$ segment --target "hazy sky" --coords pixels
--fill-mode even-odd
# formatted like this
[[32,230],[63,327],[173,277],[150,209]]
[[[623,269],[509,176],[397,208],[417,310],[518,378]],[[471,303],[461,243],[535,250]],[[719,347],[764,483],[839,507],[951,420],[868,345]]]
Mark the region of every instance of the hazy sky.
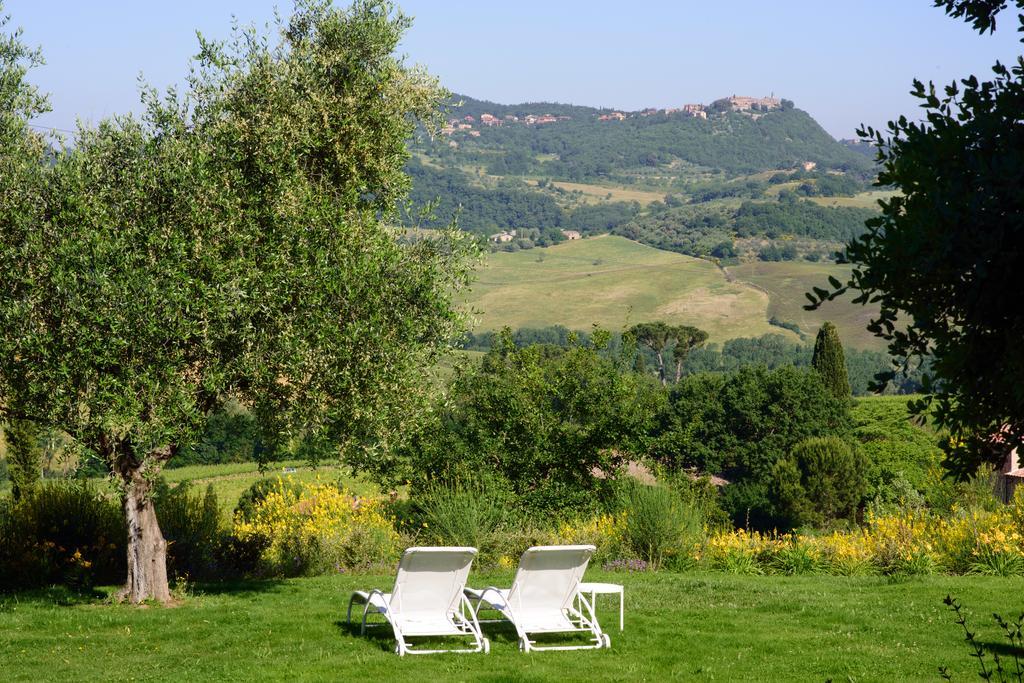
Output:
[[[399,5],[416,20],[402,47],[410,61],[426,65],[452,91],[505,103],[550,100],[633,110],[709,101],[730,94],[783,96],[814,115],[835,137],[851,137],[859,122],[879,125],[900,114],[915,115],[915,101],[907,95],[913,77],[944,83],[974,73],[984,76],[996,59],[1009,62],[1022,52],[1012,11],[1004,11],[998,32],[980,37],[965,23],[948,18],[928,0],[697,0],[610,2],[594,0],[406,0]],[[6,0],[4,9],[25,32],[26,41],[43,49],[47,63],[30,78],[50,94],[53,111],[37,123],[60,128],[73,128],[77,118],[93,122],[106,115],[138,109],[137,75],[160,87],[180,82],[196,49],[195,29],[213,38],[229,34],[232,16],[261,25],[273,17],[273,6],[291,7],[289,0],[177,0],[173,2]]]

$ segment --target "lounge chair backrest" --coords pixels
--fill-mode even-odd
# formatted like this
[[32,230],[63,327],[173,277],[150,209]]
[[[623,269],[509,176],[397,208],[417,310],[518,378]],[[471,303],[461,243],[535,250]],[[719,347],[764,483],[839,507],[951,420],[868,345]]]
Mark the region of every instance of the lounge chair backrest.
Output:
[[473,547],[412,547],[405,551],[400,561],[395,584],[390,601],[392,612],[399,614],[412,614],[419,613],[446,614],[456,609],[461,598],[473,560],[478,551]]
[[522,611],[565,609],[571,606],[591,556],[596,548],[592,545],[567,545],[563,546],[539,546],[528,549],[522,556],[508,598],[509,604],[513,610]]

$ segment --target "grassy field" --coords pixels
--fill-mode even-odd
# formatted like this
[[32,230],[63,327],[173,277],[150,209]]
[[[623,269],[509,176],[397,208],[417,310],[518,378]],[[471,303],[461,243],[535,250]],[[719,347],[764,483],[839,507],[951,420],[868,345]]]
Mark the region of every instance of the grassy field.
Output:
[[806,334],[813,335],[824,321],[830,320],[837,326],[842,342],[849,347],[865,349],[884,350],[885,343],[867,331],[866,327],[869,321],[877,312],[877,306],[863,306],[851,304],[849,296],[826,304],[816,311],[808,312],[802,308],[808,302],[804,294],[814,286],[828,287],[827,278],[830,274],[844,282],[849,275],[850,267],[833,263],[813,263],[804,261],[772,262],[753,261],[729,268],[729,272],[739,281],[751,283],[766,292],[769,298],[767,314],[788,322],[795,322]]
[[894,192],[886,190],[873,190],[860,193],[851,197],[811,197],[810,200],[822,206],[831,207],[844,207],[867,208],[877,209],[879,208],[877,203],[879,199],[886,199],[893,196]]
[[562,324],[571,329],[589,329],[593,323],[615,330],[643,321],[655,320],[696,325],[710,332],[712,342],[776,332],[796,341],[797,335],[767,323],[771,315],[799,325],[804,332],[813,335],[824,320],[836,322],[844,344],[856,348],[879,349],[884,346],[864,329],[874,309],[853,305],[847,300],[832,302],[815,312],[803,311],[804,294],[812,286],[825,284],[829,274],[841,278],[848,274],[848,267],[829,263],[789,262],[754,262],[728,268],[736,282],[729,282],[723,272],[710,262],[645,246],[614,235],[567,242],[549,248],[491,254],[481,270],[467,303],[478,312],[477,331]]
[[[656,201],[662,201],[665,197],[665,193],[632,189],[620,186],[605,186],[592,184],[558,181],[551,181],[553,185],[569,192],[580,191],[590,202],[611,201],[625,201],[630,202],[635,201],[643,205]],[[526,182],[532,185],[537,185],[537,180],[527,180]]]
[[[613,640],[611,650],[519,654],[512,630],[501,624],[483,625],[493,644],[490,655],[441,655],[399,658],[391,652],[394,643],[384,627],[371,637],[360,637],[343,624],[347,598],[352,589],[390,588],[393,576],[348,575],[198,587],[177,608],[138,608],[104,603],[101,595],[84,599],[56,591],[0,596],[0,671],[6,681],[132,680],[147,681],[338,680],[348,678],[399,681],[662,681],[666,680],[733,681],[937,681],[937,666],[947,665],[957,681],[974,679],[974,664],[942,599],[949,593],[962,599],[981,641],[1000,645],[990,614],[1018,609],[1020,580],[980,577],[933,577],[898,581],[881,578],[799,577],[749,577],[720,574],[614,574],[591,569],[586,578],[625,584],[626,631],[618,632],[616,608],[608,597],[600,601],[599,618]],[[472,575],[470,585],[507,584],[511,575]]]
[[650,319],[699,325],[718,341],[741,336],[754,336],[778,330],[767,323],[768,296],[752,287],[728,282],[719,269],[710,262],[641,245],[621,237],[603,236],[564,243],[549,248],[492,254],[480,271],[468,303],[480,312],[477,330],[495,330],[507,325],[513,327],[538,327],[561,324],[572,329],[588,329],[595,323],[615,330]]

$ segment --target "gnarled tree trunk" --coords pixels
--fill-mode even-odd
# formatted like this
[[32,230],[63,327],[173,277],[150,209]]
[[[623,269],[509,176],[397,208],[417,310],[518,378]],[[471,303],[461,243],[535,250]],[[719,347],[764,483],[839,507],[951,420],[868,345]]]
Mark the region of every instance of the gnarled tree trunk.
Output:
[[151,484],[143,475],[141,463],[133,462],[118,470],[125,487],[123,504],[127,526],[127,579],[125,585],[118,594],[119,599],[137,603],[152,599],[166,604],[171,600],[167,572],[167,543],[160,529],[151,493]]

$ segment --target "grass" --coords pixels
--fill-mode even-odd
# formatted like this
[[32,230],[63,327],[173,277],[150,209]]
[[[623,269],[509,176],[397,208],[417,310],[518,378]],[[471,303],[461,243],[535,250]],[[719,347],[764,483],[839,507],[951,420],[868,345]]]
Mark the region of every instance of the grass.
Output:
[[849,296],[825,304],[816,311],[810,312],[802,308],[808,302],[804,294],[814,286],[829,288],[827,279],[830,274],[845,283],[852,267],[828,262],[813,263],[804,261],[772,262],[753,261],[729,268],[729,272],[739,281],[751,283],[766,292],[769,298],[767,315],[776,317],[784,321],[796,323],[807,334],[813,337],[822,323],[827,320],[831,321],[837,326],[843,345],[862,349],[885,350],[885,343],[867,331],[866,327],[871,318],[877,314],[877,306],[864,306],[852,304]]
[[827,262],[751,262],[727,269],[735,279],[733,283],[710,261],[656,249],[613,235],[562,243],[550,248],[490,254],[467,301],[479,313],[477,331],[562,324],[571,329],[587,330],[594,324],[615,330],[640,322],[654,320],[695,325],[709,331],[712,342],[776,332],[797,341],[793,332],[767,324],[771,316],[794,323],[811,336],[826,319],[836,323],[843,343],[852,348],[881,349],[885,346],[865,329],[874,309],[851,304],[848,298],[828,303],[816,312],[803,311],[804,292],[827,283],[828,274],[842,279],[849,274],[849,267]]
[[[635,201],[645,206],[655,201],[663,201],[665,197],[665,192],[658,192],[632,189],[616,186],[606,186],[593,184],[558,181],[552,181],[551,184],[569,192],[579,191],[591,202],[618,202],[623,201],[630,202]],[[527,184],[537,185],[538,180],[527,180]]]
[[831,207],[849,207],[878,209],[878,200],[883,199],[887,199],[895,194],[892,190],[873,190],[864,192],[849,197],[813,197],[808,199],[822,206]]
[[616,236],[604,236],[567,242],[549,248],[491,254],[479,273],[468,303],[480,312],[477,330],[496,330],[504,327],[539,327],[561,324],[572,329],[589,329],[594,323],[614,330],[648,320],[699,325],[717,341],[778,331],[767,323],[768,296],[752,287],[727,281],[719,268],[707,261],[656,249]]
[[[599,617],[612,639],[611,650],[519,654],[512,631],[503,625],[483,625],[493,644],[490,655],[444,655],[398,658],[385,628],[376,637],[360,637],[344,626],[344,611],[350,590],[390,587],[393,576],[336,576],[204,587],[175,608],[136,608],[80,598],[56,591],[0,596],[0,670],[7,681],[66,680],[333,680],[348,678],[430,681],[700,680],[757,681],[892,681],[937,680],[937,666],[948,665],[956,680],[974,679],[974,665],[942,599],[948,592],[962,599],[982,642],[998,643],[989,615],[1020,607],[1006,596],[1019,594],[1019,580],[984,577],[932,577],[901,581],[879,578],[801,577],[748,577],[719,574],[614,574],[591,570],[586,578],[625,584],[626,628],[622,634],[617,629],[617,607],[611,598],[600,599]],[[470,584],[508,583],[510,575],[473,575]]]

